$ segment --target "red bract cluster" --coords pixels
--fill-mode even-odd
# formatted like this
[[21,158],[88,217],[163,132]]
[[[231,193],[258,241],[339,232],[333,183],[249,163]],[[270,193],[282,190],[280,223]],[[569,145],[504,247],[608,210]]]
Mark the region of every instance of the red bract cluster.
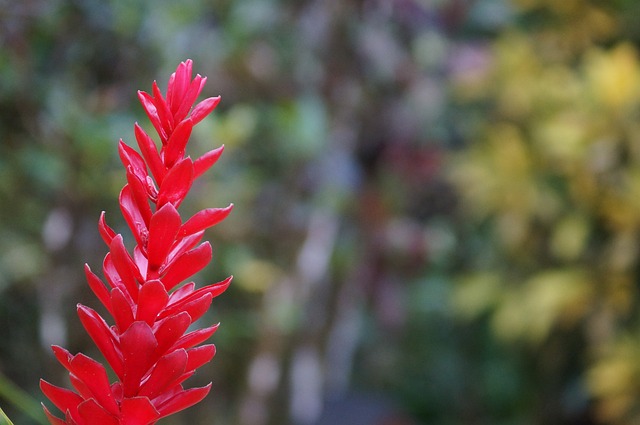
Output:
[[119,153],[126,170],[127,180],[119,199],[122,213],[137,242],[131,254],[126,248],[122,236],[107,225],[103,213],[99,221],[99,231],[109,249],[102,266],[105,283],[85,265],[88,285],[113,318],[114,323],[111,327],[94,309],[78,304],[78,312],[81,322],[117,377],[112,384],[103,364],[81,353],[73,355],[63,348],[54,345],[53,351],[60,363],[68,370],[73,391],[41,381],[41,390],[64,415],[64,420],[55,416],[45,407],[45,412],[51,424],[104,425],[151,425],[160,419],[197,403],[208,394],[210,387],[184,389],[182,383],[194,374],[196,369],[211,360],[215,353],[215,345],[199,345],[215,332],[217,325],[187,332],[188,328],[208,310],[213,299],[228,287],[231,278],[196,290],[194,282],[179,285],[204,268],[211,261],[212,249],[208,242],[201,243],[205,229],[217,224],[228,215],[232,207],[204,209],[183,222],[177,209],[191,188],[193,181],[213,165],[222,153],[222,147],[211,151],[194,161],[184,153],[193,127],[216,107],[220,97],[208,98],[193,106],[207,79],[198,75],[192,79],[192,61],[180,63],[169,81],[165,99],[154,81],[152,94],[138,92],[139,98],[160,139],[161,147],[159,151],[154,141],[139,125],[135,124],[135,136],[141,154],[120,140]]

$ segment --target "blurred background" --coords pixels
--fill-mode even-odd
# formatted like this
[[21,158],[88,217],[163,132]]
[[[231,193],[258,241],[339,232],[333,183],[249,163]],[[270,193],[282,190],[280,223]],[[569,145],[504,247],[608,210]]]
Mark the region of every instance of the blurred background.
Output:
[[111,225],[127,234],[116,200],[126,177],[117,157],[117,139],[133,143],[133,122],[146,122],[135,91],[150,90],[154,78],[163,87],[179,62],[191,57],[196,72],[209,77],[203,96],[222,95],[222,104],[193,132],[192,157],[225,143],[224,157],[194,188],[183,208],[185,212],[236,203],[232,216],[207,234],[214,247],[214,262],[195,281],[204,285],[234,274],[234,284],[216,300],[202,323],[222,322],[213,340],[219,349],[215,359],[190,380],[192,387],[214,381],[211,393],[202,403],[162,422],[166,424],[265,425],[422,425],[637,424],[640,418],[640,2],[633,0],[115,0],[0,0],[0,405],[18,425],[43,424],[39,378],[67,386],[65,370],[52,359],[49,347],[53,343],[100,358],[75,314],[76,302],[99,307],[83,279],[83,263],[98,269],[106,250],[95,226],[103,209]]

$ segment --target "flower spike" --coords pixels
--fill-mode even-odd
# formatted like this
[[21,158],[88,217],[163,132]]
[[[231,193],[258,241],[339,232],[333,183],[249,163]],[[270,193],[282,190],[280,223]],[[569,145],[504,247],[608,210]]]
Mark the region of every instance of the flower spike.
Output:
[[116,380],[112,383],[103,364],[81,353],[74,355],[59,346],[51,347],[57,359],[68,371],[73,390],[55,386],[44,380],[40,384],[43,394],[63,413],[58,417],[42,406],[51,425],[154,425],[158,420],[198,403],[208,394],[211,386],[187,389],[182,385],[197,369],[211,360],[216,352],[214,344],[200,345],[216,331],[218,325],[187,331],[208,309],[213,299],[226,290],[232,278],[197,289],[193,282],[181,284],[205,267],[212,259],[210,242],[201,242],[205,230],[219,223],[229,215],[233,206],[205,209],[184,220],[178,210],[195,180],[217,161],[223,150],[222,145],[194,161],[185,153],[193,127],[216,107],[220,98],[212,97],[195,104],[207,78],[197,75],[192,79],[193,62],[188,60],[179,65],[169,80],[165,96],[153,82],[151,94],[140,91],[138,97],[157,134],[161,147],[136,123],[133,129],[140,153],[120,139],[118,152],[126,172],[127,182],[120,194],[119,201],[121,212],[137,243],[131,253],[126,247],[123,236],[108,226],[103,211],[98,222],[98,230],[109,250],[102,264],[103,280],[85,265],[85,273],[88,285],[111,317],[111,324],[92,308],[82,305],[77,306],[80,321],[115,375]]

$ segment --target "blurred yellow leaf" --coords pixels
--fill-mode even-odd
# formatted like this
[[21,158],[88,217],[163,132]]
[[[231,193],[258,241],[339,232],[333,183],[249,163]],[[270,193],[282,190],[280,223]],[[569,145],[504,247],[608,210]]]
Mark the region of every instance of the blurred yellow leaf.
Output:
[[565,167],[573,161],[579,160],[582,157],[587,140],[586,134],[588,122],[588,117],[582,116],[570,110],[566,110],[561,113],[553,115],[547,119],[541,122],[533,128],[533,139],[542,154],[556,160],[564,162]]
[[225,145],[229,147],[234,147],[243,143],[252,135],[257,124],[257,113],[253,107],[246,105],[238,104],[230,109],[227,113],[219,117],[215,125],[214,134],[214,139],[224,141]]
[[597,101],[602,102],[605,106],[618,109],[627,106],[631,103],[637,103],[640,86],[640,73],[637,50],[630,43],[622,43],[609,52],[601,50],[593,50],[587,55],[585,67],[591,89]]
[[574,260],[582,254],[585,248],[590,229],[590,224],[588,220],[583,214],[573,213],[561,219],[554,227],[550,243],[551,252],[558,258],[567,261]]
[[559,324],[569,325],[582,317],[587,310],[589,299],[592,295],[592,288],[584,270],[580,269],[569,268],[558,270],[549,270],[538,273],[531,278],[521,287],[517,287],[507,294],[493,319],[494,328],[497,335],[507,340],[522,339],[537,343],[545,339],[554,325]]
[[640,377],[640,370],[638,360],[640,353],[636,342],[629,340],[625,340],[612,347],[607,356],[599,360],[587,373],[586,382],[590,390],[599,400],[597,407],[597,414],[602,421],[615,421],[623,418],[635,402],[633,395],[638,386],[637,382]]
[[497,273],[491,272],[479,273],[462,278],[454,290],[452,302],[455,313],[465,319],[471,319],[475,318],[489,309],[498,301],[502,288],[500,276]]
[[235,277],[234,283],[249,292],[264,292],[274,284],[283,274],[282,270],[272,263],[267,261],[255,259],[251,259],[242,263],[239,267]]

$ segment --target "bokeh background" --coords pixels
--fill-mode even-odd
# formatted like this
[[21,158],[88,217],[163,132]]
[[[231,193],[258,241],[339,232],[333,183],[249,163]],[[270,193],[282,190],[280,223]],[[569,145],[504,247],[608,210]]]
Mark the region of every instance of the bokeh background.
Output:
[[222,104],[194,131],[192,156],[225,143],[223,159],[199,183],[184,206],[186,211],[235,203],[232,216],[207,234],[214,246],[214,263],[196,280],[204,285],[234,274],[234,285],[215,301],[204,322],[223,322],[214,338],[219,354],[190,381],[194,386],[213,380],[213,390],[204,402],[161,423],[165,424],[266,425],[421,425],[638,424],[640,413],[640,2],[631,0],[0,0],[0,405],[17,424],[43,424],[39,378],[66,385],[64,369],[55,363],[48,347],[53,343],[100,358],[75,315],[76,302],[97,306],[83,279],[83,263],[98,267],[106,251],[95,225],[102,209],[113,226],[126,232],[116,200],[126,178],[117,157],[117,139],[133,142],[133,122],[146,120],[136,98],[137,89],[150,90],[154,78],[163,86],[179,62],[191,57],[198,73],[208,76],[205,96],[222,95]]

